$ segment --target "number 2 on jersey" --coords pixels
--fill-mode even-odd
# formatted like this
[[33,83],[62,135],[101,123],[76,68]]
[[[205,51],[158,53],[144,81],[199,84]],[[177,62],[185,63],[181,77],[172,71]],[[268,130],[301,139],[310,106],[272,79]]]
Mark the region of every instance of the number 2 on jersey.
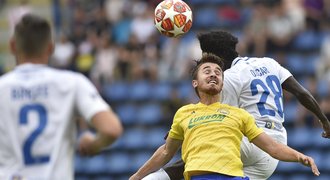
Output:
[[[264,115],[275,116],[275,111],[271,109],[267,109],[265,106],[268,97],[271,92],[274,94],[274,101],[276,105],[278,115],[283,118],[283,109],[281,103],[282,93],[282,89],[281,84],[278,78],[274,75],[271,75],[266,77],[266,85],[262,80],[258,79],[254,79],[251,83],[250,88],[251,88],[252,96],[256,95],[258,94],[258,90],[257,86],[260,86],[263,90],[262,94],[259,101],[257,105],[260,115]],[[275,83],[276,89],[274,86]]]
[[25,125],[27,124],[29,120],[28,118],[28,114],[32,112],[36,112],[39,118],[39,122],[37,127],[24,142],[23,147],[24,164],[29,165],[43,163],[47,162],[50,160],[50,156],[33,156],[32,152],[32,146],[37,137],[42,133],[47,124],[47,111],[43,105],[39,104],[30,104],[28,105],[24,105],[20,110],[19,117],[19,121],[20,125]]

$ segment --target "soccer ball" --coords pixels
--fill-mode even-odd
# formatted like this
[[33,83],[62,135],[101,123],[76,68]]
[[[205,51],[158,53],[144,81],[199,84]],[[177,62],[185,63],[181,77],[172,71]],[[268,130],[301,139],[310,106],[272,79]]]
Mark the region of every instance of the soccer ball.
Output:
[[177,37],[181,36],[189,31],[192,25],[193,20],[192,17],[192,12],[190,7],[184,2],[180,0],[165,0],[161,2],[160,2],[155,9],[155,15],[154,20],[155,26],[161,34],[162,34],[169,37]]

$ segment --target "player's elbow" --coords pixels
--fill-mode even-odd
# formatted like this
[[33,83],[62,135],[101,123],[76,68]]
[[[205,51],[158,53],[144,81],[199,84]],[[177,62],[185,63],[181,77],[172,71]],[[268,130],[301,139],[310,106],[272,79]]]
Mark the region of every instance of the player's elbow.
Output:
[[93,120],[93,124],[99,134],[105,139],[110,142],[115,140],[121,136],[123,132],[123,128],[121,123],[118,117],[112,112],[101,112],[96,115]]
[[116,122],[106,124],[104,128],[101,129],[99,133],[106,137],[107,138],[112,140],[117,139],[123,134],[123,128],[119,120],[116,120]]
[[117,127],[114,127],[109,130],[105,132],[104,132],[107,137],[115,139],[119,138],[123,133],[123,127],[121,125],[117,125]]

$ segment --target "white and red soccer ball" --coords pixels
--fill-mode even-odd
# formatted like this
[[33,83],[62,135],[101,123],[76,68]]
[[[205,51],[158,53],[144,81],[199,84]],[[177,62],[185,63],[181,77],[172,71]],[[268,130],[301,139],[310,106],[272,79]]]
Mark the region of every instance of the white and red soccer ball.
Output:
[[191,9],[186,3],[181,0],[165,0],[161,2],[160,2],[155,9],[155,19],[154,17],[155,26],[161,34],[162,34],[169,37],[178,37],[186,33],[190,30],[191,27],[193,22]]

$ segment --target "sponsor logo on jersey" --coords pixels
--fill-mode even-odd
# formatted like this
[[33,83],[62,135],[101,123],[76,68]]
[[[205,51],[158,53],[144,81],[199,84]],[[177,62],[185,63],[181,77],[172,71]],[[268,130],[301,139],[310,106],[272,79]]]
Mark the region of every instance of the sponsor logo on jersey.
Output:
[[206,115],[192,118],[189,122],[188,127],[190,129],[196,126],[207,123],[214,122],[222,122],[223,120],[226,116],[227,115],[221,114],[215,114],[211,115]]

